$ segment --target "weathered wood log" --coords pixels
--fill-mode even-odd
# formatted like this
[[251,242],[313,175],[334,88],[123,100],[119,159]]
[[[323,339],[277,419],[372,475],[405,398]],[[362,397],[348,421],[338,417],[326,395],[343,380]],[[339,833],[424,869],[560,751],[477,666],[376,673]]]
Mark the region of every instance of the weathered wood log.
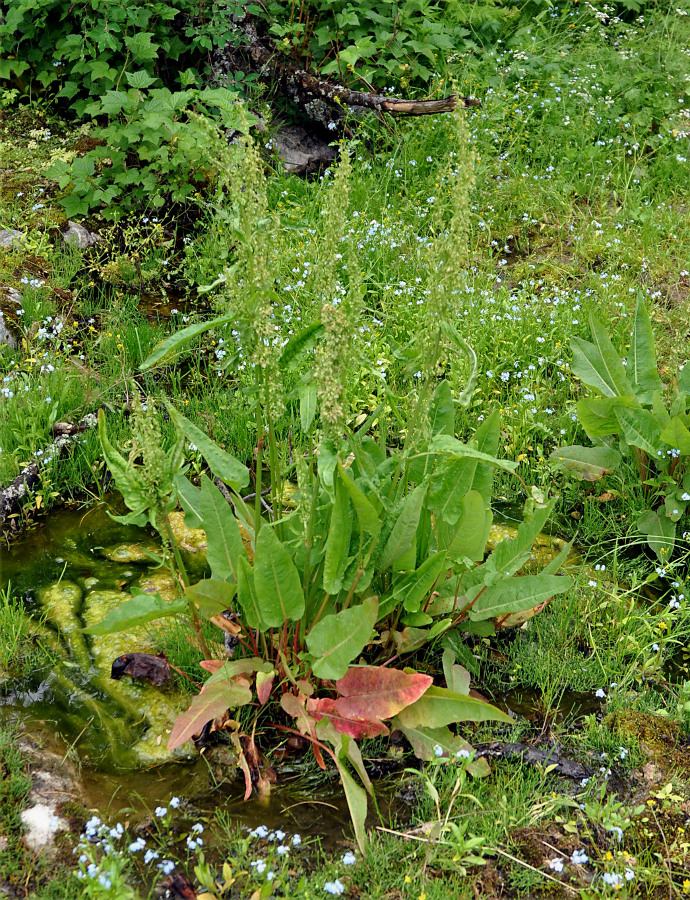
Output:
[[[59,457],[62,453],[75,439],[81,432],[94,428],[97,424],[97,414],[90,413],[83,417],[76,426],[70,426],[73,430],[66,432],[61,432],[51,444],[45,448],[39,458],[29,463],[9,485],[0,491],[0,526],[4,525],[6,520],[19,511],[27,498],[40,482],[40,468],[50,461]],[[55,423],[63,425],[67,423]]]
[[244,46],[232,52],[224,58],[230,63],[230,68],[239,69],[241,64],[233,62],[233,58],[241,57],[248,61],[253,69],[261,78],[276,86],[311,118],[325,125],[322,109],[323,103],[342,114],[349,108],[370,109],[380,114],[387,112],[396,115],[416,116],[437,114],[451,111],[458,106],[466,107],[481,106],[481,102],[474,98],[451,95],[439,99],[414,101],[371,92],[355,91],[343,85],[318,77],[291,63],[260,36],[251,17],[247,16],[238,26],[244,40]]

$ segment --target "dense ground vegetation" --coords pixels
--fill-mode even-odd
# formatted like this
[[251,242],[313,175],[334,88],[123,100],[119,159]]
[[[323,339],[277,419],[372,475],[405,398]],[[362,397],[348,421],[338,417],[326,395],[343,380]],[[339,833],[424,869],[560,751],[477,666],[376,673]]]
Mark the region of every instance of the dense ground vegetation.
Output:
[[[560,755],[584,762],[594,774],[573,780],[550,768],[499,758],[489,779],[469,779],[466,759],[433,758],[410,777],[414,802],[410,828],[395,824],[370,840],[367,858],[299,851],[291,837],[238,831],[221,813],[206,826],[231,867],[205,870],[200,832],[176,825],[172,808],[152,813],[143,850],[132,836],[104,863],[92,840],[101,825],[74,817],[75,834],[87,827],[79,859],[85,896],[123,898],[166,873],[168,859],[220,897],[249,889],[304,898],[339,892],[367,897],[573,896],[563,881],[585,896],[682,896],[690,891],[685,823],[690,789],[683,773],[690,705],[686,652],[690,615],[686,593],[688,532],[683,467],[690,445],[665,441],[649,424],[642,445],[614,426],[621,463],[599,481],[574,481],[549,458],[559,446],[591,444],[578,401],[593,395],[574,349],[593,339],[593,312],[631,370],[640,341],[631,334],[638,306],[651,317],[660,379],[643,403],[645,416],[685,417],[674,390],[684,386],[690,277],[689,11],[682,7],[530,3],[520,10],[462,4],[410,5],[394,28],[392,4],[304,4],[299,18],[267,5],[267,25],[286,50],[351,83],[433,96],[453,90],[483,101],[464,115],[474,159],[474,187],[462,130],[451,115],[396,122],[350,121],[341,146],[351,154],[346,203],[337,166],[310,181],[287,176],[273,152],[267,96],[251,77],[227,86],[202,87],[213,47],[236,34],[228,17],[200,25],[192,6],[93,4],[93,28],[82,36],[60,3],[45,4],[40,21],[29,3],[17,2],[0,26],[0,226],[18,234],[0,253],[0,305],[20,338],[18,348],[0,347],[0,485],[6,485],[53,441],[52,427],[103,407],[112,446],[147,451],[129,401],[145,396],[167,451],[175,445],[175,410],[253,471],[260,428],[270,420],[276,469],[288,474],[268,498],[291,509],[288,493],[304,475],[290,466],[318,435],[364,430],[397,461],[439,383],[468,402],[451,404],[451,431],[464,442],[498,413],[496,456],[512,464],[537,506],[556,494],[550,526],[569,540],[576,534],[582,560],[568,572],[573,584],[522,628],[463,636],[459,652],[476,688],[518,713],[512,727],[474,723],[461,731],[475,746],[492,741],[558,742]],[[324,395],[324,368],[310,381],[309,353],[273,373],[255,344],[268,322],[278,349],[322,319],[324,296],[344,298],[351,353],[332,357],[336,394]],[[41,514],[62,499],[102,496],[109,475],[98,434],[92,429],[42,469],[41,483],[17,521]],[[0,603],[0,630],[12,638],[0,662],[8,677],[34,665],[47,650],[9,592]],[[269,128],[256,137],[267,178],[240,190],[222,127],[247,132],[260,112]],[[0,829],[19,847],[17,808],[28,788],[10,743],[1,743]],[[200,330],[173,360],[141,368],[166,336],[230,310],[245,313],[241,327]],[[183,621],[154,633],[172,662],[200,678],[199,653]],[[449,340],[431,362],[418,342],[443,294],[449,294],[443,311],[472,352]],[[246,247],[259,241],[273,289],[266,308],[241,307],[251,267]],[[521,522],[525,492],[508,467],[495,470],[493,506]],[[658,554],[666,522],[654,541],[638,528],[641,517],[660,503],[676,525],[672,553]],[[64,896],[45,877],[0,861],[3,879],[29,885],[34,897]],[[65,219],[85,216],[102,239],[84,251],[61,242]],[[207,470],[202,448],[187,433],[182,460],[192,481]],[[430,641],[414,660],[417,671],[441,672],[441,646]],[[659,444],[682,453],[657,471],[640,467],[640,445],[652,460]],[[372,738],[362,745],[365,760],[397,753]],[[253,222],[247,197],[264,192],[267,215]],[[112,13],[123,39],[99,36],[100,22]],[[185,29],[171,27],[165,11],[177,8]],[[256,361],[269,373],[267,383],[255,380]]]

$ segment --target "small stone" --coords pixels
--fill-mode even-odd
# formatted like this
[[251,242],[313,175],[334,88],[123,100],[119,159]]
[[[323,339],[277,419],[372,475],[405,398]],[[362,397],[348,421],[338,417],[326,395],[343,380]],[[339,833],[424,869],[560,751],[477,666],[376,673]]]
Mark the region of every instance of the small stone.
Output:
[[86,249],[92,245],[102,240],[101,236],[94,232],[92,232],[83,226],[68,219],[67,228],[62,235],[64,243],[73,245],[82,250]]
[[321,171],[329,166],[336,158],[336,149],[299,125],[289,125],[280,129],[272,138],[273,144],[279,155],[287,172],[291,174],[304,175],[310,175]]
[[17,340],[7,327],[4,315],[0,309],[0,344],[4,344],[8,346],[12,349],[16,349],[17,345]]
[[57,831],[67,829],[67,823],[64,819],[56,815],[55,807],[44,803],[39,803],[22,811],[20,818],[26,830],[24,834],[24,841],[31,851],[37,852],[53,844]]
[[10,249],[20,247],[22,246],[24,236],[20,231],[13,229],[0,229],[0,247],[2,247]]

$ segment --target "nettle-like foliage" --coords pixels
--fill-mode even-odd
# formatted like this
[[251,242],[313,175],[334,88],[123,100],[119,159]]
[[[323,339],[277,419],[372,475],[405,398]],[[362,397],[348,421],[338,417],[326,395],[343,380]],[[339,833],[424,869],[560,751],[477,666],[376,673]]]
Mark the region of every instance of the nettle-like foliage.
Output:
[[36,95],[46,92],[68,101],[76,115],[84,115],[91,101],[123,86],[126,73],[145,72],[152,78],[155,88],[178,83],[180,74],[193,82],[213,48],[235,40],[231,22],[233,14],[241,11],[241,7],[226,3],[189,0],[151,0],[145,3],[123,3],[119,0],[92,0],[88,4],[70,3],[59,0],[16,0],[8,5],[0,22],[0,80],[11,80],[24,92]]
[[664,384],[658,371],[653,332],[643,296],[638,293],[629,353],[625,362],[614,347],[604,327],[593,314],[590,318],[592,342],[576,337],[571,338],[573,356],[572,371],[591,392],[577,402],[577,419],[595,446],[588,447],[578,445],[556,449],[551,456],[557,466],[581,479],[592,482],[617,469],[624,458],[632,462],[637,472],[645,505],[637,520],[637,528],[662,563],[669,562],[674,549],[677,524],[685,519],[690,503],[690,412],[690,366],[684,366],[670,384]]
[[220,182],[227,153],[224,129],[246,131],[256,119],[242,110],[237,93],[223,88],[187,89],[180,91],[150,87],[156,81],[145,70],[125,74],[128,89],[111,90],[85,107],[85,112],[95,118],[107,117],[108,125],[92,129],[91,135],[101,139],[101,144],[81,156],[69,160],[58,160],[48,172],[68,192],[61,202],[68,216],[84,215],[96,208],[107,218],[117,218],[132,207],[146,205],[159,208],[167,201],[188,203],[201,198],[201,191]]
[[[359,362],[353,337],[360,298],[359,277],[333,267],[327,285],[320,273],[316,289],[320,319],[284,342],[271,271],[270,236],[276,224],[267,211],[262,170],[249,142],[235,189],[234,219],[238,252],[235,266],[219,280],[224,315],[173,334],[143,363],[145,369],[162,363],[204,330],[231,331],[228,366],[244,366],[257,421],[256,465],[252,473],[170,405],[167,409],[179,433],[194,444],[223,488],[203,474],[197,487],[181,468],[171,477],[169,498],[182,504],[188,525],[205,529],[210,576],[190,585],[183,568],[178,571],[181,593],[175,612],[183,608],[200,635],[199,620],[210,617],[239,642],[233,660],[206,659],[203,666],[213,674],[172,729],[168,746],[177,748],[210,723],[228,730],[251,794],[255,750],[252,736],[258,721],[269,721],[273,730],[299,733],[309,741],[320,766],[328,754],[340,773],[360,846],[364,847],[367,794],[373,791],[356,741],[400,729],[421,759],[471,753],[468,743],[450,727],[462,722],[509,721],[504,712],[470,693],[470,669],[475,664],[464,638],[522,622],[572,583],[569,577],[556,575],[569,547],[538,574],[520,574],[554,504],[528,487],[524,521],[514,539],[504,540],[486,556],[494,471],[515,472],[517,464],[497,458],[500,436],[499,413],[490,413],[465,442],[455,436],[455,404],[469,402],[476,369],[474,354],[454,328],[463,292],[438,290],[421,329],[427,336],[404,350],[410,365],[411,409],[402,446],[391,447],[375,435],[375,423],[386,413],[384,402],[357,431],[351,430],[344,385]],[[433,251],[430,272],[446,278],[451,265],[462,267],[467,251],[466,230],[457,219],[466,215],[472,179],[464,170],[457,175],[448,228]],[[324,247],[347,244],[342,206],[347,203],[349,164],[344,158],[336,173],[324,219]],[[170,613],[157,595],[139,595],[110,613],[97,628],[103,634]],[[104,441],[104,456],[129,506],[142,515],[134,481],[146,484],[132,458],[124,469]],[[298,404],[303,446],[285,459],[276,440],[276,423],[294,403]],[[443,643],[443,682],[435,683],[434,674],[409,667],[417,650]],[[455,397],[449,381],[440,377],[440,359],[469,359],[469,385]],[[458,118],[459,166],[472,167],[463,120]],[[254,722],[244,735],[240,722],[225,713],[240,706],[252,709]],[[282,386],[290,369],[302,372],[299,384],[289,392]],[[472,759],[467,770],[475,776],[489,773],[486,761]],[[254,504],[242,496],[253,474]],[[314,376],[330,372],[334,379],[324,386]],[[270,480],[263,493],[266,461]],[[218,617],[229,608],[232,619]]]
[[380,87],[398,83],[403,87],[413,83],[425,83],[444,69],[447,57],[462,46],[475,30],[495,30],[501,21],[513,13],[513,9],[499,0],[484,0],[478,3],[453,0],[410,0],[402,4],[393,0],[354,2],[350,0],[313,0],[289,7],[274,0],[265,7],[271,21],[270,32],[281,41],[284,48],[297,52],[306,65],[315,65],[323,74]]

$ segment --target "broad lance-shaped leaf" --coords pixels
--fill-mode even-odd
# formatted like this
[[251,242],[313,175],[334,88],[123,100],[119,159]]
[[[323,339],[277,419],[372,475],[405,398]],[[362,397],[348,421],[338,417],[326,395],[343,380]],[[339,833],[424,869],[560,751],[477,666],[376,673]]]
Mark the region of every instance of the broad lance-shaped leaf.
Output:
[[511,473],[517,468],[518,463],[513,461],[499,459],[447,435],[437,435],[432,438],[429,448],[431,452],[444,453],[454,457],[472,459],[486,463]]
[[642,534],[647,535],[647,542],[649,546],[655,553],[662,564],[668,562],[672,553],[675,544],[676,524],[665,515],[663,508],[658,511],[646,510],[639,518],[637,524],[638,529]]
[[485,701],[434,686],[429,688],[421,698],[398,714],[397,718],[403,728],[412,728],[420,726],[428,728],[440,728],[455,723],[466,721],[496,721],[508,723],[512,721],[508,715]]
[[266,626],[261,616],[261,605],[257,595],[254,576],[254,571],[246,557],[240,557],[238,569],[237,597],[243,611],[245,623],[251,628],[265,630]]
[[171,403],[167,403],[166,405],[171,418],[177,429],[184,434],[198,449],[208,464],[213,474],[237,492],[249,483],[249,470],[233,456],[220,448],[208,435],[185,417],[181,415]]
[[[425,485],[420,485],[406,497],[378,560],[378,568],[380,573],[385,571],[414,547],[417,529],[427,489]],[[410,568],[415,567],[413,562]]]
[[256,540],[254,567],[254,581],[261,618],[267,627],[282,627],[285,621],[295,621],[301,618],[305,609],[305,598],[297,569],[290,555],[269,525],[263,525]]
[[660,446],[662,426],[652,413],[644,409],[631,409],[616,407],[615,414],[620,424],[624,439],[628,444],[643,450],[651,457],[655,457]]
[[310,631],[307,637],[307,647],[316,660],[312,664],[312,671],[317,678],[338,680],[345,675],[352,660],[356,658],[370,640],[378,613],[378,601],[376,597],[370,597],[358,605],[326,617],[315,625]]
[[366,792],[354,779],[347,769],[346,764],[337,756],[336,762],[345,794],[353,825],[358,846],[361,853],[366,855],[366,836],[365,825],[367,810],[367,797]]
[[616,449],[608,447],[586,447],[578,445],[556,448],[549,457],[557,467],[583,480],[593,482],[614,470],[620,462],[622,456]]
[[141,370],[145,371],[171,355],[178,352],[189,342],[199,335],[213,328],[227,324],[233,320],[234,315],[225,315],[208,321],[190,325],[171,335],[158,345],[141,365]]
[[[425,761],[438,759],[437,747],[441,747],[445,756],[451,759],[456,759],[459,754],[472,754],[473,748],[463,738],[452,733],[448,727],[437,728],[409,727],[402,725],[396,717],[391,724],[392,728],[401,730],[410,743],[416,756]],[[483,757],[467,764],[467,771],[475,777],[484,777],[489,775],[491,771],[487,762]]]
[[639,409],[639,404],[631,398],[605,397],[590,396],[579,400],[577,404],[577,418],[589,437],[592,439],[619,434],[620,426],[615,414],[616,407],[620,405]]
[[121,603],[107,614],[101,622],[95,625],[82,629],[84,633],[96,635],[104,635],[122,632],[160,618],[185,614],[188,610],[187,600],[181,599],[169,602],[164,599],[158,594],[141,593],[136,594],[131,600],[127,600]]
[[635,318],[628,362],[628,367],[636,393],[641,399],[646,400],[656,391],[661,391],[663,386],[658,373],[653,332],[642,292],[638,290]]
[[201,475],[201,513],[207,541],[207,560],[215,578],[237,582],[239,559],[246,555],[238,523],[230,507],[218,489],[206,476]]
[[679,450],[682,456],[690,455],[690,431],[681,420],[679,416],[674,416],[666,426],[661,433],[661,440],[665,441],[672,448]]
[[[462,513],[454,529],[454,533],[448,549],[448,558],[452,561],[460,561],[465,558],[478,562],[483,559],[493,517],[491,510],[486,508],[484,500],[478,491],[471,490],[464,497],[462,503]],[[452,532],[451,526],[447,526],[448,530]]]
[[365,666],[354,666],[349,669],[345,676],[336,682],[336,688],[341,696],[336,702],[336,708],[340,714],[346,717],[356,717],[367,720],[381,720],[392,717],[411,704],[418,700],[434,681],[431,677],[420,673],[408,673],[387,667]]
[[[494,473],[494,468],[491,464],[474,459],[451,458],[434,474],[430,491],[429,503],[437,517],[452,525],[456,523],[463,511],[463,503],[467,495],[472,491],[478,491],[482,498],[485,508],[489,509]],[[478,451],[494,458],[498,448],[500,415],[495,411],[482,422],[468,446],[475,446]]]
[[179,501],[185,512],[185,525],[189,528],[199,528],[203,527],[202,513],[201,508],[201,490],[193,485],[191,483],[184,474],[178,473],[175,477],[173,482],[176,489]]
[[[534,541],[545,525],[555,505],[555,499],[551,499],[545,506],[534,509],[531,519],[523,521],[518,527],[516,539],[504,540],[499,543],[489,557],[485,565],[488,572],[498,573],[502,576],[511,575],[520,569],[529,558]],[[480,566],[473,572],[479,572]],[[468,575],[472,578],[472,571]]]
[[379,720],[369,720],[356,717],[345,717],[338,712],[336,702],[331,698],[308,698],[306,706],[307,711],[318,721],[324,718],[329,720],[337,732],[347,735],[355,739],[387,735],[389,729]]
[[204,688],[193,700],[189,708],[177,718],[173,726],[167,745],[169,750],[175,749],[200,732],[204,725],[208,722],[223,714],[228,709],[248,704],[253,699],[249,684],[244,678],[231,683],[226,680],[221,681]]
[[572,585],[572,578],[568,576],[547,575],[539,574],[504,579],[483,591],[469,612],[469,618],[475,621],[490,619],[510,613],[514,613],[534,607],[556,595],[569,589]]
[[378,535],[382,524],[381,519],[377,510],[369,499],[356,483],[349,473],[338,459],[337,464],[339,476],[351,500],[360,524],[360,528],[364,533],[374,536]]
[[398,580],[392,589],[380,599],[378,619],[383,618],[402,604],[407,611],[414,612],[419,611],[422,601],[426,598],[446,566],[446,554],[444,550],[443,552],[430,555],[416,570]]
[[350,542],[352,526],[352,511],[349,497],[341,477],[337,477],[335,485],[335,499],[332,509],[326,545],[323,572],[323,587],[325,592],[336,597],[342,588]]
[[453,436],[455,428],[455,408],[451,389],[448,381],[444,379],[437,386],[434,392],[429,411],[428,424],[431,434],[445,434]]
[[215,579],[203,579],[193,585],[187,586],[185,592],[188,599],[193,602],[202,618],[209,619],[231,607],[236,592],[236,586],[226,581]]
[[571,347],[573,352],[572,371],[583,383],[608,397],[621,396],[634,397],[634,391],[628,380],[620,358],[602,325],[598,321],[595,316],[590,315],[590,324],[594,341],[591,343],[578,337],[571,337]]

